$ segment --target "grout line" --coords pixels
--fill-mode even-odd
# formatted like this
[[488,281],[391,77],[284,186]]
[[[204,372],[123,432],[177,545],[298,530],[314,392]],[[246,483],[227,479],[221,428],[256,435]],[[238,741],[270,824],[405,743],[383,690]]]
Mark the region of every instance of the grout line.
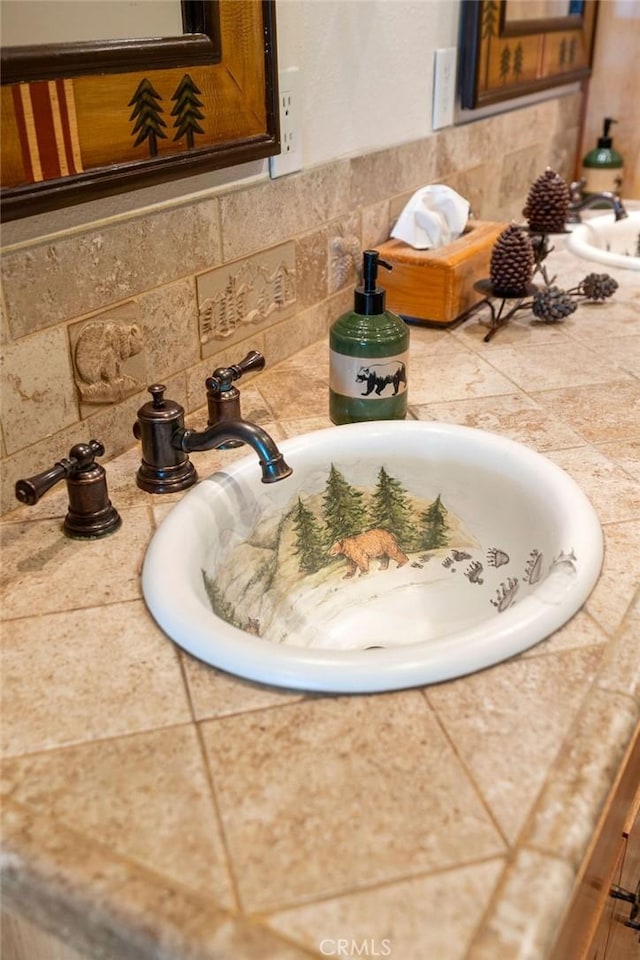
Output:
[[[159,883],[162,890],[166,890],[168,884],[177,889],[191,904],[195,904],[197,908],[211,908],[210,897],[174,876],[156,870],[146,862],[121,852],[108,845],[94,833],[87,833],[70,823],[65,819],[46,811],[45,815],[56,824],[60,825],[67,834],[79,837],[86,843],[106,855],[106,861],[126,864],[132,867],[155,885]],[[12,798],[12,802],[19,808],[35,816],[42,815],[37,805],[33,805],[27,801]],[[226,917],[234,919],[234,911],[216,901],[213,906]],[[113,898],[106,901],[107,908],[117,906]],[[108,914],[109,919],[115,918],[111,909]],[[104,906],[104,899],[100,905]]]
[[64,743],[13,754],[5,754],[3,758],[5,763],[12,763],[23,759],[36,758],[40,756],[49,756],[54,753],[66,751],[93,745],[132,739],[156,732],[165,732],[193,726],[193,721],[183,721],[171,722],[164,725],[156,725],[136,730],[79,740],[68,741]]
[[209,789],[212,806],[218,828],[226,862],[226,868],[228,876],[236,910],[241,913],[243,912],[239,883],[222,814],[216,788],[214,775],[204,740],[203,733],[200,723],[195,720],[194,725],[197,740],[205,775]]
[[513,850],[514,846],[508,839],[490,806],[468,765],[458,749],[457,744],[448,731],[438,711],[431,702],[429,696],[429,688],[419,690],[425,700],[427,705],[450,747],[481,804],[490,821],[504,845],[507,853]]
[[252,911],[248,911],[246,915],[248,919],[267,919],[285,912],[313,905],[314,906],[328,904],[336,900],[342,900],[352,896],[371,893],[406,883],[455,873],[459,870],[503,860],[507,865],[510,859],[504,852],[490,855],[463,860],[449,865],[436,867],[414,873],[409,873],[389,879],[369,883],[332,893],[324,894],[319,897],[305,897],[299,900],[294,900],[272,909]]

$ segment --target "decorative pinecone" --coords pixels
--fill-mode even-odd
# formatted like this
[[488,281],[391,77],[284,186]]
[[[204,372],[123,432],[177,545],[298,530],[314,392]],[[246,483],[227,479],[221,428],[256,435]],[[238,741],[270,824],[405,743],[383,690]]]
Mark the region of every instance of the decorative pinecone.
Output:
[[584,278],[579,286],[579,292],[589,300],[594,301],[601,301],[606,299],[614,293],[618,287],[617,281],[609,275],[605,273],[600,274],[596,273],[590,273]]
[[570,199],[570,193],[568,185],[562,177],[548,167],[543,174],[535,180],[530,189],[523,213],[528,221],[530,230],[535,233],[550,233],[563,232],[567,216]]
[[498,237],[491,252],[490,276],[494,294],[503,297],[521,297],[526,295],[531,280],[534,263],[534,255],[530,237],[521,229],[514,224],[510,224]]
[[570,295],[555,285],[536,291],[533,298],[532,311],[537,318],[545,322],[555,322],[563,320],[577,309],[577,305]]

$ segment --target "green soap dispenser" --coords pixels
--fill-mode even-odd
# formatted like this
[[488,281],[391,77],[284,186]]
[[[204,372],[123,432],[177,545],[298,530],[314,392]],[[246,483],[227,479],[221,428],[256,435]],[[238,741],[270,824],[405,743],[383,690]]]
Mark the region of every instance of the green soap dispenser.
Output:
[[385,309],[385,291],[376,284],[378,265],[390,270],[392,266],[380,258],[376,250],[366,250],[363,254],[363,285],[355,290],[354,309],[337,319],[330,329],[330,418],[336,424],[375,420],[404,419],[407,411],[407,378],[409,343],[409,330],[404,321],[397,315]]
[[598,138],[597,146],[587,153],[583,158],[581,176],[585,181],[584,191],[587,195],[604,192],[620,193],[623,177],[623,156],[613,148],[613,140],[609,133],[611,125],[618,121],[607,116],[604,120],[603,135]]

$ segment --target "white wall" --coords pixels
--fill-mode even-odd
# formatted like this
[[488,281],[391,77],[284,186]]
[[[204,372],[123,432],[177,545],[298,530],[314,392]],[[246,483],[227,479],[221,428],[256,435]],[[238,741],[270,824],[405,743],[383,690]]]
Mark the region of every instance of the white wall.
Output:
[[460,8],[460,0],[276,0],[279,68],[298,67],[302,70],[303,121],[302,130],[304,165],[313,165],[358,152],[402,143],[427,135],[431,130],[434,49],[457,45]]

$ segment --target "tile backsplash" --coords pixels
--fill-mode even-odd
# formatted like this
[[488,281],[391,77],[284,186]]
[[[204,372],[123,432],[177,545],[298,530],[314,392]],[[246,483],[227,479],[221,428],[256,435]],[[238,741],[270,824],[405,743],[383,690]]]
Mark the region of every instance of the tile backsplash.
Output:
[[204,380],[216,366],[239,360],[250,347],[263,351],[270,366],[324,336],[333,320],[349,306],[361,250],[384,241],[397,214],[414,189],[431,182],[445,182],[469,199],[475,217],[490,220],[519,219],[530,184],[548,165],[571,180],[578,143],[581,94],[574,93],[442,131],[421,140],[351,158],[342,159],[277,180],[217,189],[205,198],[188,199],[5,248],[2,254],[2,475],[1,512],[14,508],[13,486],[17,478],[39,472],[66,455],[74,443],[94,437],[104,442],[109,458],[134,445],[132,426],[138,409],[147,399],[146,384],[166,382],[169,394],[191,412],[205,404]]

